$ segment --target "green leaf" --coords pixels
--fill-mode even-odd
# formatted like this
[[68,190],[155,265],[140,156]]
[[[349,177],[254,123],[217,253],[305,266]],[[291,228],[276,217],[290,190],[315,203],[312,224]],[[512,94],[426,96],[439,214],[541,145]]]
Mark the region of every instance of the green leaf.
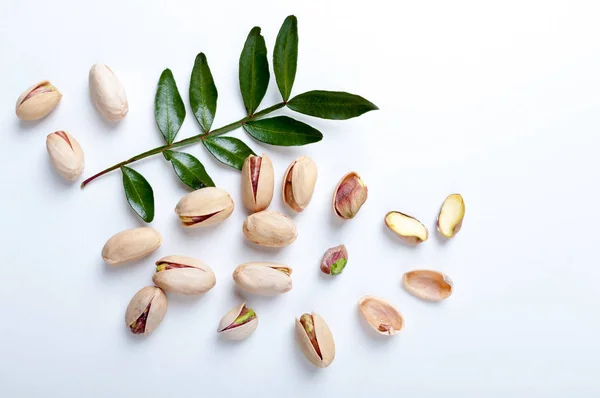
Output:
[[212,125],[216,113],[218,93],[205,55],[201,53],[196,57],[191,77],[189,90],[190,104],[194,114],[203,131],[208,132]]
[[154,200],[152,188],[146,179],[140,174],[134,170],[126,166],[122,166],[121,169],[123,176],[123,185],[125,190],[125,194],[128,202],[131,207],[144,221],[148,223],[152,221],[154,217]]
[[278,117],[249,121],[243,127],[250,135],[259,141],[269,144],[281,146],[297,146],[304,145],[320,141],[323,137],[321,132],[306,124],[286,116],[278,116]]
[[202,164],[197,158],[189,154],[182,152],[167,150],[163,152],[165,156],[172,164],[174,171],[182,182],[195,190],[209,186],[214,187],[215,185]]
[[173,75],[170,69],[165,69],[162,73],[159,79],[155,100],[155,120],[165,140],[169,144],[173,142],[181,126],[186,115],[185,107],[176,85]]
[[245,159],[250,155],[255,155],[255,153],[242,141],[236,138],[230,137],[212,137],[203,140],[203,144],[216,159],[223,163],[236,169],[241,170]]
[[287,104],[290,109],[300,113],[325,119],[344,120],[359,116],[366,112],[379,109],[377,106],[360,96],[344,92],[324,91],[317,90],[304,93],[295,97]]
[[295,78],[298,54],[298,38],[297,19],[294,15],[290,15],[285,20],[279,31],[274,48],[273,61],[274,71],[278,87],[284,101],[288,100],[290,96]]
[[239,60],[239,79],[240,87],[245,107],[247,111],[248,115],[252,115],[259,105],[267,90],[270,76],[267,55],[267,50],[263,36],[260,34],[261,30],[259,27],[254,27],[250,32],[247,38]]

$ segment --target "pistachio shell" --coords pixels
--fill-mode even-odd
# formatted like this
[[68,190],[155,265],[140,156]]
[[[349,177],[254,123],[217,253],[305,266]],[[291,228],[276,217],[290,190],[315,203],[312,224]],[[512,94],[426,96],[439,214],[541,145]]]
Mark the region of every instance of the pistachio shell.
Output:
[[47,150],[53,165],[59,174],[66,179],[70,181],[74,181],[80,176],[83,171],[84,165],[84,154],[79,144],[72,135],[64,131],[57,131],[47,136],[46,143]]
[[292,289],[292,280],[290,276],[292,272],[291,268],[280,264],[265,262],[254,262],[240,265],[233,271],[233,278],[238,287],[248,292],[265,296],[272,296],[284,293]]
[[414,244],[415,245],[425,241],[428,239],[428,230],[420,221],[413,217],[397,211],[391,211],[385,215],[385,222],[388,228],[404,241],[410,244]]
[[178,203],[175,209],[176,214],[180,217],[183,226],[190,228],[201,227],[218,224],[226,219],[232,214],[234,207],[233,201],[228,193],[222,189],[214,187],[206,187],[190,193],[183,197]]
[[[148,335],[154,331],[159,325],[166,313],[168,301],[166,294],[160,288],[153,286],[149,286],[143,288],[136,293],[128,305],[125,316],[126,326],[135,334],[139,334]],[[144,326],[138,330],[134,330],[133,324],[147,311],[148,310]]]
[[160,246],[162,242],[162,238],[158,231],[148,227],[144,227],[122,231],[116,234],[109,239],[104,246],[102,252],[102,257],[107,264],[114,265],[118,265],[133,261],[144,257],[150,254]]
[[91,67],[89,74],[89,79],[90,93],[92,100],[101,114],[106,120],[114,122],[121,120],[128,114],[128,103],[126,93],[124,87],[113,72],[108,66],[101,64],[96,64]]
[[253,155],[248,156],[244,162],[242,170],[242,196],[244,205],[249,211],[254,212],[265,210],[270,204],[272,200],[274,188],[274,172],[273,165],[269,157],[263,153],[261,157]]
[[461,229],[465,211],[465,206],[463,198],[460,194],[450,194],[445,200],[440,210],[437,221],[437,227],[439,232],[444,236],[451,239]]
[[299,319],[296,317],[296,334],[302,351],[306,358],[317,367],[324,368],[328,367],[335,358],[335,343],[331,331],[323,318],[313,311],[312,314],[316,338],[321,355],[317,353]]
[[[213,288],[216,283],[215,275],[211,268],[199,260],[185,256],[172,255],[164,257],[156,262],[157,268],[157,272],[153,275],[152,279],[155,284],[167,292],[187,295],[191,295],[204,293]],[[161,265],[169,267],[168,269],[158,270]]]
[[318,173],[316,164],[309,156],[302,156],[293,161],[287,169],[284,175],[282,187],[282,193],[283,201],[293,210],[297,212],[303,211],[308,205],[312,197]]
[[366,202],[368,195],[368,189],[360,177],[356,172],[350,172],[344,175],[335,188],[333,198],[333,209],[335,214],[342,219],[350,219],[354,218],[362,206]]
[[415,270],[405,273],[403,276],[403,284],[405,289],[410,293],[422,299],[430,301],[440,301],[449,297],[452,293],[453,285],[451,279],[444,274],[437,271],[429,270]]
[[42,81],[26,89],[19,97],[16,103],[16,114],[19,119],[29,121],[41,119],[49,114],[55,108],[62,98],[62,94],[48,81]]
[[287,216],[281,213],[272,211],[262,211],[248,216],[243,225],[243,233],[249,241],[262,246],[273,247],[281,247],[286,246],[294,242],[297,237],[297,230],[293,221]]
[[385,335],[396,335],[402,328],[404,323],[402,315],[400,313],[393,304],[381,298],[374,296],[363,296],[358,303],[359,309],[362,315],[369,324],[371,326],[380,334]]
[[235,340],[242,340],[246,338],[255,331],[258,325],[258,319],[257,317],[241,325],[225,330],[227,328],[237,319],[247,303],[245,302],[229,311],[221,320],[218,327],[217,332],[228,339]]

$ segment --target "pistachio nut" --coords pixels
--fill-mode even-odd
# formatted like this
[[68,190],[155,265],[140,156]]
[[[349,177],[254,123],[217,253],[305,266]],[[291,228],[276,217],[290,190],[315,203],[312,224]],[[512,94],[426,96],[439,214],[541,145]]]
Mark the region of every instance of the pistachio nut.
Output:
[[231,215],[234,209],[234,205],[233,201],[228,193],[220,188],[212,187],[206,187],[190,193],[183,197],[178,203],[175,209],[176,213],[179,217],[183,226],[191,228],[208,226],[217,224],[223,221]]
[[231,310],[221,319],[217,331],[223,337],[233,340],[242,340],[246,338],[255,331],[258,325],[258,319],[255,311],[247,307],[245,302]]
[[243,227],[243,233],[248,240],[259,245],[269,247],[284,247],[294,242],[297,237],[297,230],[295,225],[291,218],[281,213],[273,211],[262,211],[248,216],[244,222]]
[[242,196],[245,207],[251,212],[256,212],[264,210],[270,205],[273,196],[274,184],[274,172],[273,165],[270,159],[265,153],[260,156],[251,155],[246,158],[243,164],[242,173]]
[[317,167],[313,160],[307,156],[302,156],[293,161],[285,172],[283,182],[282,191],[283,201],[292,209],[297,212],[303,211],[308,205],[312,197],[317,177]]
[[364,296],[359,300],[358,304],[360,312],[365,319],[379,334],[386,335],[396,335],[403,327],[404,321],[402,316],[393,304],[379,297],[373,296]]
[[116,234],[109,239],[104,246],[102,252],[102,257],[107,264],[114,265],[119,265],[139,259],[148,255],[158,248],[162,242],[162,238],[158,231],[152,228],[146,227],[122,231]]
[[240,265],[233,271],[233,279],[238,287],[250,293],[266,296],[273,296],[285,293],[292,289],[292,281],[291,276],[292,270],[289,266],[266,262],[253,262]]
[[133,334],[139,334],[148,335],[154,331],[160,324],[166,313],[168,301],[166,294],[159,288],[155,286],[149,286],[143,288],[136,293],[128,305],[125,316],[126,324]]
[[341,273],[344,269],[347,263],[348,259],[348,253],[346,248],[343,244],[335,247],[328,249],[325,253],[322,260],[320,268],[323,273],[330,275],[337,275]]
[[49,114],[57,106],[63,95],[48,81],[42,81],[30,87],[20,95],[16,103],[16,114],[19,119],[29,121],[41,119]]
[[410,244],[418,244],[428,239],[428,230],[420,221],[413,217],[397,211],[391,211],[385,215],[385,222],[388,228],[404,241]]
[[437,221],[437,229],[442,235],[448,238],[452,238],[456,233],[460,231],[465,213],[465,206],[463,198],[460,194],[450,194],[445,200],[440,210]]
[[79,144],[72,135],[64,131],[57,131],[48,135],[46,141],[47,150],[53,165],[59,174],[66,179],[70,181],[74,181],[80,176],[83,171],[84,165],[84,154]]
[[324,319],[313,311],[311,315],[306,313],[301,316],[300,320],[296,319],[296,333],[302,352],[309,361],[316,366],[322,368],[329,366],[334,359],[335,355],[335,345],[332,334]]
[[415,296],[428,301],[440,301],[446,299],[452,294],[453,284],[450,278],[444,274],[437,271],[429,270],[416,270],[405,273],[403,276],[403,285],[406,290]]
[[356,172],[351,172],[342,177],[335,189],[333,197],[333,208],[336,215],[343,219],[352,219],[358,212],[367,199],[368,193],[367,187]]
[[155,284],[166,292],[188,295],[192,295],[204,293],[214,287],[216,283],[215,275],[211,268],[199,260],[185,256],[172,255],[162,258],[156,262],[156,272],[153,276],[152,279]]
[[119,121],[127,115],[128,111],[128,103],[126,93],[124,87],[110,68],[103,64],[96,64],[91,67],[89,74],[89,82],[91,99],[96,106],[101,115],[107,120],[113,122]]

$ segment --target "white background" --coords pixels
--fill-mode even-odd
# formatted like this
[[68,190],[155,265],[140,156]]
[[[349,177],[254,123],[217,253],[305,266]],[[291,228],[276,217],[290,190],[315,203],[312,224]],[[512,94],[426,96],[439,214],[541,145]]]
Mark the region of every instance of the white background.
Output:
[[[4,0],[0,17],[0,150],[1,156],[0,397],[509,397],[599,397],[598,360],[600,353],[598,233],[599,207],[600,8],[597,1],[246,1]],[[295,217],[300,237],[291,247],[266,251],[245,242],[240,228],[246,213],[241,203],[239,173],[219,164],[199,145],[187,149],[204,163],[217,185],[230,192],[238,207],[232,216],[216,228],[187,231],[180,227],[172,208],[188,190],[177,180],[168,163],[158,156],[133,165],[154,185],[157,215],[152,225],[165,237],[161,248],[144,261],[114,269],[104,264],[99,253],[106,240],[116,232],[143,225],[126,204],[118,171],[83,189],[63,181],[51,167],[45,148],[45,135],[63,128],[81,143],[86,155],[85,176],[163,142],[153,119],[153,99],[159,74],[167,66],[173,71],[189,112],[179,138],[197,134],[199,130],[189,108],[187,90],[194,57],[205,51],[220,94],[215,128],[240,118],[244,112],[238,85],[238,57],[249,29],[261,25],[271,57],[275,37],[284,18],[293,13],[299,18],[300,48],[294,94],[314,89],[343,90],[363,95],[382,109],[348,121],[328,121],[298,116],[324,132],[323,142],[300,148],[267,147],[236,131],[257,152],[266,151],[275,162],[277,191],[285,168],[296,156],[308,154],[318,163],[320,173],[313,200],[305,212]],[[153,335],[143,339],[130,334],[124,324],[124,310],[135,291],[151,282],[154,260],[169,254],[191,255],[206,261],[216,272],[217,286],[201,298],[170,297],[167,316]],[[239,263],[258,260],[277,261],[294,267],[292,292],[272,299],[243,295],[259,315],[259,328],[248,340],[235,344],[219,338],[215,331],[220,317],[241,300],[230,275]],[[119,125],[103,122],[89,100],[87,73],[93,63],[107,63],[127,87],[130,113]],[[302,355],[294,339],[294,318],[314,309],[326,319],[334,335],[337,349],[336,361],[324,371],[311,366]],[[444,271],[455,281],[455,293],[442,304],[426,304],[404,292],[399,281],[404,272],[421,266]],[[365,294],[377,294],[395,303],[405,316],[405,329],[394,338],[382,339],[366,328],[355,303]],[[65,96],[51,116],[34,123],[20,122],[14,114],[14,101],[27,86],[48,78]],[[336,221],[329,206],[336,180],[352,169],[360,173],[369,188],[369,199],[354,221]],[[383,226],[383,215],[391,209],[413,214],[430,228],[430,239],[414,249],[406,246]],[[462,231],[453,239],[444,243],[433,226],[441,201],[451,192],[462,192],[468,209]],[[334,280],[321,276],[317,267],[325,249],[342,243],[347,245],[351,257],[344,273]],[[262,107],[280,101],[273,75]],[[285,211],[278,194],[270,209]]]

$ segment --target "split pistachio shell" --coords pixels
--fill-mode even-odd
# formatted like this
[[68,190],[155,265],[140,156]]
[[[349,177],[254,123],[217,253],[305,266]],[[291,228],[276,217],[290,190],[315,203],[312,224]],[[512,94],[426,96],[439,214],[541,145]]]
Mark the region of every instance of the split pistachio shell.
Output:
[[243,226],[243,232],[247,239],[252,242],[259,245],[269,247],[281,247],[286,246],[294,242],[297,237],[297,230],[295,225],[291,218],[281,213],[272,211],[264,211],[247,216]]
[[274,172],[273,165],[270,159],[265,153],[260,156],[250,155],[245,159],[242,170],[242,196],[245,207],[251,212],[256,212],[264,210],[270,205],[273,196],[274,186]]
[[368,195],[368,189],[360,177],[356,172],[351,172],[342,177],[335,189],[333,197],[333,209],[336,215],[343,219],[353,219],[367,199]]
[[429,270],[414,270],[404,274],[403,281],[404,288],[410,293],[422,299],[430,301],[440,301],[449,297],[452,293],[453,285],[451,279],[444,274],[437,271]]
[[292,281],[291,276],[292,270],[289,266],[266,262],[253,262],[240,265],[233,271],[233,278],[237,286],[250,293],[266,296],[273,296],[285,293],[292,289]]
[[246,307],[246,303],[245,302],[231,310],[222,318],[218,327],[217,332],[221,335],[232,340],[242,340],[246,338],[254,332],[258,325],[258,319],[255,312],[251,309]]
[[283,181],[282,190],[283,201],[293,210],[297,212],[303,211],[308,205],[312,197],[318,174],[315,162],[309,156],[302,156],[293,161],[285,172]]
[[388,228],[403,240],[410,244],[418,244],[428,239],[428,230],[420,221],[413,217],[397,211],[391,211],[385,215],[385,222]]
[[101,64],[96,64],[91,67],[89,74],[89,79],[90,93],[92,100],[103,117],[107,120],[113,122],[119,121],[127,115],[128,111],[128,103],[126,93],[124,87],[113,72],[108,66]]
[[132,333],[137,334],[148,335],[154,331],[160,324],[166,313],[168,301],[166,294],[160,288],[153,286],[149,286],[143,288],[137,292],[128,305],[125,316],[126,325]]
[[437,221],[437,227],[439,232],[444,236],[451,239],[461,228],[465,212],[465,206],[463,198],[460,194],[450,194],[445,200],[440,210]]
[[303,314],[301,318],[296,320],[296,335],[302,351],[306,358],[313,364],[318,367],[323,368],[329,366],[335,357],[335,343],[331,332],[324,319],[314,311],[312,314]]
[[152,279],[155,284],[167,292],[188,295],[192,295],[204,293],[214,287],[216,283],[215,275],[211,268],[199,260],[190,257],[173,255],[162,258],[156,262],[156,272],[153,276]]
[[122,231],[116,234],[109,239],[104,246],[102,252],[102,257],[107,264],[114,265],[119,265],[139,259],[148,255],[158,248],[162,242],[162,237],[154,228],[144,227]]
[[393,304],[379,297],[373,296],[365,296],[360,299],[358,304],[360,312],[365,319],[379,334],[386,335],[396,335],[402,328],[404,323],[402,315],[400,313]]
[[181,199],[174,210],[181,220],[182,226],[190,228],[201,227],[218,224],[226,219],[232,214],[234,207],[233,201],[228,193],[220,188],[212,187],[206,187],[187,194]]
[[74,181],[80,176],[83,171],[84,165],[84,154],[79,144],[72,135],[64,131],[57,131],[48,135],[46,141],[47,150],[53,165],[59,174],[66,179],[70,181]]
[[62,98],[62,94],[48,81],[42,81],[30,87],[20,95],[16,103],[16,114],[19,119],[29,121],[41,119],[49,114],[55,108]]

